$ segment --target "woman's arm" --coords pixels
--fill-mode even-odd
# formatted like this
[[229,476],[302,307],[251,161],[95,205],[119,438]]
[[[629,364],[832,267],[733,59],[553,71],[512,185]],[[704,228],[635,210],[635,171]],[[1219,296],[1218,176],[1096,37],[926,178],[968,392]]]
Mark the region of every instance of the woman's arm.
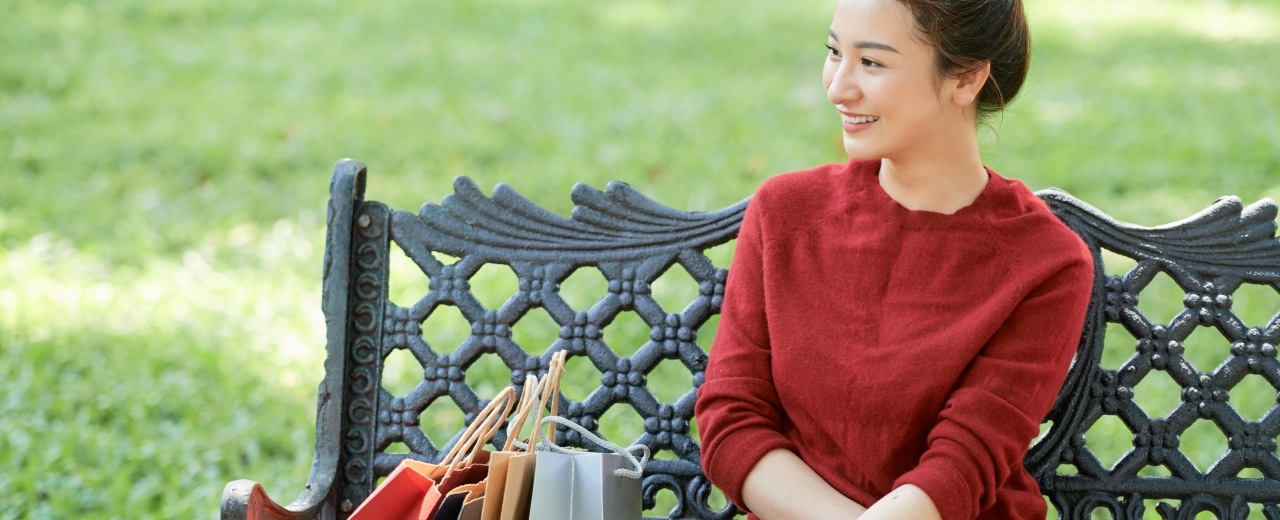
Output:
[[737,507],[749,510],[742,495],[746,480],[766,455],[775,451],[795,452],[797,446],[781,433],[786,417],[773,380],[772,349],[766,313],[766,292],[764,282],[764,239],[761,222],[765,217],[762,210],[768,203],[768,190],[763,186],[747,207],[735,250],[732,267],[727,276],[720,321],[704,374],[704,381],[699,385],[695,412],[702,442],[701,461],[705,475]]
[[1027,448],[1038,432],[1040,421],[1051,407],[1069,367],[1083,327],[1093,287],[1094,267],[1088,251],[1081,242],[1078,251],[1063,251],[1064,265],[1027,295],[969,365],[961,381],[952,392],[927,438],[928,447],[915,468],[895,480],[895,487],[915,486],[924,492],[944,519],[971,520],[996,501],[996,492],[1021,463]]
[[917,520],[941,520],[941,516],[933,502],[924,491],[914,485],[907,484],[897,488],[879,500],[861,516],[859,520],[894,520],[907,518]]
[[[743,486],[743,499],[747,508],[763,520],[818,519],[856,519],[867,509],[839,493],[818,475],[795,454],[785,449],[775,449],[765,454],[747,476]],[[891,510],[890,515],[879,518],[928,518],[923,516],[895,516]]]

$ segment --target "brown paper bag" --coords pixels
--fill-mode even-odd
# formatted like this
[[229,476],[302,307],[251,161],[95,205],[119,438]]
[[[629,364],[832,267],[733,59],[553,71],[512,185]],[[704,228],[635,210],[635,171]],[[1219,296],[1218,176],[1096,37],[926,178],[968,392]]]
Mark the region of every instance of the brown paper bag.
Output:
[[[499,394],[505,397],[501,413],[497,413],[497,399],[489,404],[473,421],[474,433],[470,435],[464,434],[450,453],[459,457],[466,453],[466,458],[454,458],[457,462],[449,467],[453,474],[444,476],[439,487],[444,496],[431,517],[432,520],[458,520],[462,507],[466,501],[482,497],[489,471],[489,464],[492,454],[483,448],[501,428],[512,409],[514,390],[508,386]],[[470,427],[467,433],[473,433]]]
[[[492,454],[489,483],[483,502],[480,520],[527,520],[532,490],[536,456],[528,447],[538,439],[538,427],[534,428],[525,443],[518,441],[525,419],[534,414],[534,425],[541,424],[544,410],[549,409],[552,416],[558,413],[558,391],[567,353],[560,350],[550,361],[547,375],[541,381],[531,378],[527,379],[521,406],[508,429],[507,440],[502,450]],[[530,388],[531,380],[534,388]]]

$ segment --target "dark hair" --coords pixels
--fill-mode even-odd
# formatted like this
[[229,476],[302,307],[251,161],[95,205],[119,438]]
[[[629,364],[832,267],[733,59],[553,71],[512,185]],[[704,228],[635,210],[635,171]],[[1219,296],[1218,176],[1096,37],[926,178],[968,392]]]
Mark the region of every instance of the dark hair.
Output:
[[986,62],[990,62],[990,73],[977,98],[979,114],[984,115],[1000,111],[1017,95],[1026,77],[1030,59],[1030,36],[1027,21],[1021,0],[900,0],[913,15],[918,30],[924,35],[926,43],[935,49],[936,69],[941,77],[959,77],[976,70]]

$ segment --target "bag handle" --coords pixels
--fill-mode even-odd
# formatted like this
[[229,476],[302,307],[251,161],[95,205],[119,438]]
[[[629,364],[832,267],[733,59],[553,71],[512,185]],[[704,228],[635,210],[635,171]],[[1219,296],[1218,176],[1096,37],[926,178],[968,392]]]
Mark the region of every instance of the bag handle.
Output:
[[507,430],[507,437],[501,451],[512,451],[517,441],[518,434],[523,428],[525,423],[528,418],[533,406],[537,403],[538,393],[538,382],[536,377],[532,375],[528,375],[523,386],[518,406],[512,421],[508,426]]
[[[496,432],[498,427],[510,412],[513,404],[514,389],[508,386],[498,393],[477,415],[470,425],[466,429],[459,440],[440,462],[440,464],[449,466],[451,471],[458,462],[465,462],[458,459],[463,453],[467,454],[466,462],[471,462],[480,449]],[[497,412],[502,407],[501,415]]]
[[510,406],[510,388],[506,388],[501,392],[480,411],[451,450],[441,462],[442,465],[454,466],[460,463],[470,461],[476,446],[483,446],[483,438],[492,428],[492,424],[496,418],[497,407],[501,405],[508,410]]
[[[623,448],[596,435],[580,425],[568,419],[558,416],[548,416],[541,421],[545,423],[556,423],[578,432],[582,437],[603,448],[615,454],[622,456],[634,466],[634,471],[623,468],[616,469],[613,473],[617,476],[635,479],[641,478],[643,471],[643,466],[648,460],[650,456],[650,451],[647,445],[638,444]],[[581,452],[563,448],[544,438],[537,446],[538,449],[573,455]],[[643,452],[639,459],[630,451],[639,449]],[[543,430],[539,426],[539,434]]]
[[[534,423],[535,427],[526,440],[519,440],[519,430],[523,427],[523,423],[516,429],[508,428],[508,442],[518,450],[531,450],[537,438],[541,437],[541,430],[545,411],[549,407],[550,414],[553,416],[558,414],[558,396],[561,378],[564,368],[567,352],[562,349],[552,356],[547,373],[537,385],[538,402]],[[551,438],[553,443],[555,436],[554,426],[551,431]]]
[[489,417],[493,420],[485,422],[485,428],[478,431],[476,436],[473,440],[473,445],[469,454],[466,460],[467,464],[474,463],[474,459],[482,452],[484,447],[493,437],[497,432],[501,430],[501,426],[510,414],[515,403],[514,394],[514,388],[508,387],[503,390],[508,394],[501,414],[494,414]]
[[[510,387],[506,387],[480,412],[454,448],[450,453],[455,458],[441,461],[443,465],[447,465],[447,469],[441,480],[448,479],[454,471],[474,464],[474,459],[482,449],[484,445],[496,432],[509,413],[513,404],[514,390]],[[467,457],[463,460],[457,460],[463,453],[467,453]],[[503,404],[501,414],[497,413],[499,403]]]
[[[547,374],[543,381],[542,391],[540,396],[541,400],[535,420],[536,431],[530,434],[528,444],[533,445],[535,435],[541,436],[544,415],[543,410],[549,410],[549,416],[557,416],[559,405],[559,391],[568,353],[562,350],[554,354],[550,360]],[[555,443],[555,428],[551,427],[550,436],[551,443]]]

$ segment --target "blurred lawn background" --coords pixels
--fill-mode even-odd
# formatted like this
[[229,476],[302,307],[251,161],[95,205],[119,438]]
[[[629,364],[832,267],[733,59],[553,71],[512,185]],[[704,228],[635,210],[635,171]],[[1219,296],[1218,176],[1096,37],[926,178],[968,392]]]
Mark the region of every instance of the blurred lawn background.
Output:
[[[676,208],[711,211],[740,200],[771,174],[844,158],[836,118],[819,84],[831,0],[570,1],[522,0],[360,3],[226,0],[69,2],[52,0],[0,0],[0,259],[0,490],[0,518],[214,518],[223,484],[235,478],[259,479],[275,499],[290,502],[304,484],[312,456],[315,387],[322,376],[323,322],[319,309],[325,198],[332,163],[349,155],[370,164],[369,197],[406,210],[444,197],[455,175],[468,174],[486,190],[501,181],[556,212],[568,212],[570,185],[621,180]],[[1251,201],[1280,195],[1280,91],[1271,84],[1280,74],[1280,4],[1259,0],[1027,0],[1035,42],[1032,75],[1020,99],[983,134],[987,164],[1036,188],[1061,187],[1121,219],[1149,225],[1177,220],[1230,193]],[[1251,317],[1261,323],[1280,308],[1273,290],[1256,298]],[[1211,439],[1203,450],[1209,463],[1225,450],[1225,439]],[[1129,437],[1123,425],[1111,424],[1122,443]]]

